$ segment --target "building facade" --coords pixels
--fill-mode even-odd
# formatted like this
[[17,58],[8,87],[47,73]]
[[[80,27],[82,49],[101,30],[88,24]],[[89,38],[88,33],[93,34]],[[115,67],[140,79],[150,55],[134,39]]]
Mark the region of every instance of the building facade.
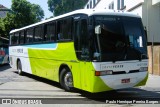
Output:
[[141,16],[143,24],[147,31],[148,46],[149,44],[150,46],[153,42],[156,45],[160,45],[160,12],[160,0],[89,0],[87,4],[86,4],[84,8],[87,9],[110,9],[126,11],[135,13]]
[[2,18],[6,17],[7,14],[10,10],[11,12],[11,10],[0,4],[0,18]]

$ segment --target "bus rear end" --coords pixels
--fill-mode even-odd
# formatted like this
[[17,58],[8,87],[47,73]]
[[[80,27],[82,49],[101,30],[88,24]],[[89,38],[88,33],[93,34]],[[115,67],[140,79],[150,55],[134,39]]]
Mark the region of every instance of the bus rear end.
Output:
[[5,64],[9,63],[8,56],[9,56],[8,53],[9,55],[8,50],[8,39],[3,37],[0,37],[0,64]]

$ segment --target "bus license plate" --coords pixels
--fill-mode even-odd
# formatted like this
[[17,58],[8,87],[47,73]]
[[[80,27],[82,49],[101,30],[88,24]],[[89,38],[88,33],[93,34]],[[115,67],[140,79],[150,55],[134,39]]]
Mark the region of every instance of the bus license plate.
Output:
[[121,82],[122,83],[130,83],[130,78],[126,79],[122,79]]

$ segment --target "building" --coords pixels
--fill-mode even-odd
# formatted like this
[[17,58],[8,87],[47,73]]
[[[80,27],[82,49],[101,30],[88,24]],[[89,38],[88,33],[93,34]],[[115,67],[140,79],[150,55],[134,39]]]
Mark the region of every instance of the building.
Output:
[[86,4],[84,8],[87,9],[108,9],[121,10],[131,12],[133,12],[141,16],[143,24],[147,31],[148,37],[147,36],[148,41],[148,45],[151,45],[152,43],[152,42],[156,45],[160,45],[160,34],[159,30],[160,26],[160,0],[89,0],[87,4]]
[[0,4],[0,18],[2,18],[6,17],[7,14],[10,10],[11,12],[11,10]]

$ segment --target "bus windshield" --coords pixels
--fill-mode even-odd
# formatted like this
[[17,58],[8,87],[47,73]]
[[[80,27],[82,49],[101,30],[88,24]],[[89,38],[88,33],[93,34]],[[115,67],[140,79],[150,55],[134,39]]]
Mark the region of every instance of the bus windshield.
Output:
[[146,39],[144,33],[143,27],[142,24],[141,19],[136,17],[118,16],[96,16],[94,17],[95,21],[95,27],[99,25],[101,29],[101,33],[98,35],[94,34],[99,37],[98,38],[97,40],[100,46],[99,47],[100,59],[98,60],[103,61],[111,61],[115,62],[115,61],[134,60],[138,60],[147,59],[147,58]]

